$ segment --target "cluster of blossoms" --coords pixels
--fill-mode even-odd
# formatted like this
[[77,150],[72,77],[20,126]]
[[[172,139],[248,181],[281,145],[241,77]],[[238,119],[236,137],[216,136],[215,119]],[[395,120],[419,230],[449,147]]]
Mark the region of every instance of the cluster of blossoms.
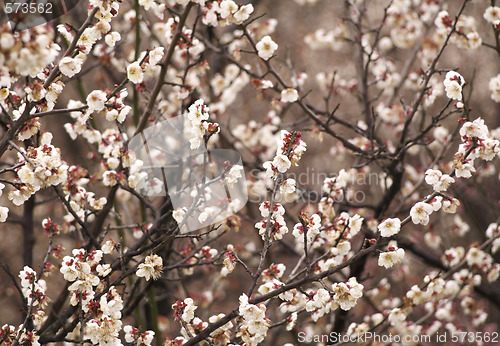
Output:
[[426,6],[422,6],[422,13],[420,13],[414,8],[410,2],[402,1],[397,1],[390,6],[387,10],[388,21],[388,25],[391,30],[390,33],[390,40],[385,40],[382,45],[386,50],[391,43],[398,48],[408,48],[413,46],[422,35],[425,25],[432,19],[439,7],[435,1],[427,2]]
[[240,150],[245,147],[260,155],[270,160],[274,155],[279,139],[280,133],[275,134],[281,119],[277,116],[275,111],[270,111],[267,120],[264,124],[252,120],[247,124],[241,124],[236,126],[232,131],[232,133],[238,140],[235,145],[236,149]]
[[337,176],[329,178],[325,178],[324,183],[323,181],[322,191],[327,194],[327,197],[324,197],[324,200],[342,201],[344,197],[344,190],[348,183],[349,175],[343,168]]
[[148,330],[142,333],[139,330],[139,329],[130,325],[127,325],[123,327],[123,331],[125,332],[125,339],[127,343],[138,345],[136,346],[145,345],[151,345],[155,335],[155,331]]
[[303,244],[306,240],[308,247],[312,246],[312,245],[320,232],[322,226],[321,222],[321,218],[318,214],[314,214],[309,217],[303,214],[303,222],[295,224],[292,234],[295,236],[297,244]]
[[[116,120],[121,123],[124,122],[131,109],[131,107],[124,104],[124,100],[129,95],[125,88],[117,92],[113,95],[108,95],[105,91],[99,90],[95,90],[90,93],[89,94],[86,99],[87,103],[87,109],[80,120],[83,124],[93,113],[103,114],[108,121],[112,121]],[[77,133],[82,131],[80,128]]]
[[[286,265],[279,263],[281,264],[273,264],[267,269],[263,271],[262,276],[264,283],[259,287],[258,292],[263,295],[273,291],[281,287],[284,283],[280,281],[286,269]],[[293,300],[296,290],[291,290],[280,294],[278,297],[285,302],[289,302]]]
[[[98,152],[101,153],[104,160],[102,162],[105,170],[102,175],[102,181],[105,186],[113,186],[119,183],[125,184],[125,176],[123,171],[117,171],[121,162],[126,164],[130,164],[130,171],[129,169],[130,176],[134,176],[142,166],[143,162],[139,160],[134,160],[133,156],[123,155],[122,157],[124,143],[127,139],[126,134],[122,134],[116,129],[111,128],[102,132],[99,137],[98,146]],[[134,185],[133,180],[129,181],[129,185]]]
[[351,216],[346,212],[342,212],[332,222],[324,225],[325,231],[320,233],[322,239],[328,244],[335,244],[341,240],[350,240],[360,232],[364,220],[365,219],[358,214]]
[[204,103],[203,99],[199,99],[193,104],[188,108],[188,112],[187,117],[191,124],[190,132],[188,135],[191,149],[195,149],[199,148],[203,141],[206,135],[207,141],[211,136],[216,134],[220,131],[219,124],[208,121],[209,117],[209,108]]
[[500,141],[492,137],[490,132],[484,122],[483,118],[478,118],[473,121],[464,123],[460,130],[460,135],[463,142],[459,147],[454,159],[453,164],[458,176],[468,177],[470,173],[468,171],[473,172],[473,161],[477,158],[487,161],[493,160],[500,152]]
[[177,301],[176,303],[172,305],[172,309],[174,310],[174,317],[179,320],[181,320],[185,322],[191,322],[194,318],[194,312],[197,308],[197,307],[194,303],[193,299],[188,297],[182,301]]
[[446,191],[449,187],[454,181],[454,180],[451,176],[447,174],[443,174],[440,170],[428,169],[425,173],[425,180],[427,184],[432,185],[434,192],[441,192]]
[[139,264],[136,274],[139,277],[143,277],[147,280],[154,279],[152,280],[157,280],[161,275],[163,267],[163,261],[161,257],[155,254],[147,256],[141,264]]
[[[75,231],[77,222],[76,218],[85,219],[94,219],[93,213],[98,210],[102,210],[107,201],[105,197],[96,198],[95,193],[89,191],[83,186],[89,184],[88,171],[80,166],[70,166],[67,170],[67,180],[63,185],[63,189],[68,201],[67,208],[68,213],[64,217],[64,231]],[[44,222],[42,223],[45,228],[51,225]]]
[[389,124],[396,125],[401,123],[405,116],[405,110],[401,104],[395,104],[389,107],[387,107],[384,103],[380,102],[377,106],[375,111],[382,121]]
[[111,272],[111,265],[102,263],[103,254],[110,254],[114,249],[114,242],[110,240],[105,243],[102,247],[103,251],[99,250],[95,250],[89,253],[82,249],[74,249],[72,252],[73,256],[64,256],[60,270],[66,280],[73,283],[67,288],[71,293],[70,300],[70,304],[74,306],[80,306],[83,311],[92,317],[86,322],[85,331],[85,336],[90,339],[93,343],[100,343],[114,345],[122,345],[119,336],[119,332],[122,326],[121,317],[122,317],[123,301],[121,295],[114,287],[109,287],[104,293],[105,285],[101,278],[108,276]]
[[398,248],[396,241],[391,241],[387,247],[387,251],[380,254],[378,260],[378,265],[387,268],[389,268],[397,264],[401,263],[404,257],[405,252],[402,248]]
[[465,255],[465,259],[469,267],[473,270],[475,269],[480,272],[486,277],[489,282],[494,282],[499,278],[500,268],[500,264],[494,262],[494,260],[492,256],[478,247],[473,245],[469,249]]
[[33,310],[33,323],[38,330],[45,319],[45,313],[44,309],[47,307],[50,300],[46,293],[47,285],[45,280],[37,278],[37,274],[34,270],[27,266],[26,266],[19,272],[19,277],[21,280],[21,287],[23,294],[26,299],[28,307]]
[[498,103],[499,101],[500,103],[500,74],[496,76],[491,78],[489,82],[489,89],[491,93],[490,95],[491,99]]
[[[234,1],[230,0],[215,1],[211,2],[202,0],[200,1],[191,1],[202,5],[203,16],[202,22],[207,25],[216,27],[217,26],[226,26],[232,24],[241,24],[248,19],[254,10],[253,4],[242,5],[238,6]],[[176,1],[181,4],[187,4],[189,0]]]
[[[158,68],[158,64],[163,57],[164,53],[164,47],[153,48],[148,54],[146,58],[142,57],[127,66],[127,76],[130,81],[135,84],[140,84],[144,82],[144,77],[149,74],[154,75],[158,73],[150,71]],[[145,61],[141,64],[142,59]],[[144,51],[141,55],[145,55]]]
[[[15,91],[9,91],[9,88],[21,77],[38,77],[43,79],[44,75],[44,69],[49,65],[54,62],[62,48],[50,38],[53,36],[52,27],[49,25],[41,25],[29,30],[12,33],[8,25],[2,25],[0,28],[0,61],[2,61],[0,68],[0,89],[4,90],[14,96],[16,95]],[[23,44],[23,42],[30,42],[30,45]]]
[[65,280],[72,283],[68,288],[69,293],[71,291],[70,304],[75,306],[81,303],[81,307],[83,311],[88,312],[92,309],[92,302],[95,296],[97,286],[101,284],[101,279],[98,277],[105,277],[111,272],[111,268],[109,264],[100,264],[104,253],[100,250],[95,250],[87,254],[84,249],[74,249],[72,252],[73,256],[64,256],[60,270]]
[[266,306],[263,304],[255,305],[249,303],[248,295],[242,294],[239,299],[239,315],[243,318],[243,322],[240,326],[237,336],[241,337],[244,343],[251,345],[256,345],[263,341],[267,334],[271,321],[266,316]]
[[314,50],[325,49],[330,49],[334,51],[339,51],[345,47],[345,41],[348,36],[348,28],[344,21],[342,21],[332,30],[327,31],[321,28],[316,30],[313,34],[308,34],[304,37],[304,41],[308,46],[308,47]]
[[269,235],[270,240],[279,240],[283,238],[284,234],[288,233],[288,229],[284,218],[285,210],[283,206],[279,203],[274,203],[272,214],[270,210],[272,204],[267,201],[265,201],[260,204],[259,208],[262,216],[264,220],[257,222],[254,226],[258,229],[263,241],[266,237],[266,232],[268,228],[268,224],[269,222],[270,236]]
[[[224,325],[211,333],[210,334],[210,335],[213,339],[214,344],[215,343],[227,344],[230,342],[231,336],[231,330],[234,326],[232,322],[229,322]],[[209,318],[209,323],[214,323],[218,321],[224,317],[224,314],[217,314],[219,315],[214,315]]]
[[[439,331],[456,332],[454,309],[461,308],[474,329],[486,323],[487,313],[474,297],[474,290],[499,278],[500,266],[492,255],[500,248],[500,227],[492,223],[485,232],[488,240],[483,244],[447,248],[441,258],[447,274],[431,272],[401,298],[390,296],[388,278],[376,283],[355,272],[359,244],[364,251],[380,251],[377,261],[366,255],[366,263],[391,268],[391,282],[406,281],[412,273],[405,255],[429,258],[427,252],[406,248],[405,242],[415,242],[413,235],[399,234],[403,223],[430,225],[422,237],[434,252],[445,248],[429,216],[443,208],[443,212],[456,213],[459,200],[445,195],[457,178],[469,178],[477,171],[473,164],[476,157],[488,162],[500,154],[500,130],[490,132],[481,118],[465,122],[459,131],[462,141],[452,163],[441,164],[453,137],[441,120],[458,112],[469,119],[465,78],[450,70],[442,83],[434,67],[449,41],[460,50],[473,50],[483,45],[473,18],[463,15],[449,16],[446,2],[434,0],[394,0],[384,10],[380,30],[366,30],[370,19],[360,1],[348,1],[346,16],[332,31],[322,29],[304,37],[310,48],[342,52],[349,43],[359,44],[358,78],[319,71],[315,80],[325,95],[325,111],[300,91],[306,90],[307,74],[291,71],[290,85],[272,67],[281,61],[271,61],[279,46],[272,38],[277,21],[272,19],[244,24],[254,11],[253,5],[238,5],[233,0],[168,0],[161,4],[152,0],[138,0],[145,11],[132,9],[113,23],[113,29],[122,28],[122,34],[110,29],[121,2],[91,0],[89,11],[96,10],[93,25],[90,19],[75,38],[77,30],[59,24],[58,31],[69,42],[75,40],[75,49],[54,62],[60,49],[50,38],[52,34],[49,25],[13,34],[0,27],[0,121],[6,130],[23,125],[10,139],[26,141],[26,150],[19,149],[17,165],[0,173],[12,171],[18,175],[11,183],[17,189],[8,194],[14,204],[21,205],[44,187],[63,186],[57,189],[67,213],[62,228],[49,217],[41,222],[48,235],[92,225],[92,242],[116,230],[125,242],[134,238],[138,243],[120,250],[121,267],[104,264],[116,245],[111,239],[96,250],[73,249],[72,256],[64,256],[60,271],[69,286],[69,309],[78,307],[81,319],[72,332],[61,320],[61,331],[68,340],[81,337],[94,344],[122,345],[118,333],[123,329],[125,341],[138,345],[151,345],[156,332],[142,331],[130,324],[122,328],[122,311],[131,301],[123,301],[119,288],[108,287],[108,275],[130,265],[130,249],[150,249],[150,244],[173,244],[168,256],[137,254],[145,258],[128,273],[136,276],[134,289],[164,275],[173,283],[168,294],[183,296],[187,285],[198,278],[215,277],[202,295],[173,303],[174,317],[181,321],[180,336],[165,345],[180,345],[204,332],[204,342],[225,344],[241,342],[249,346],[260,343],[286,321],[286,330],[293,332],[299,318],[307,321],[304,328],[311,334],[332,327],[319,319],[339,309],[349,311],[365,294],[379,311],[342,331],[354,335],[379,328],[398,335],[436,334]],[[150,123],[184,113],[184,143],[188,142],[192,151],[226,144],[255,156],[255,168],[264,162],[262,169],[250,178],[250,195],[259,197],[260,220],[256,223],[234,216],[194,235],[172,233],[168,201],[160,209],[159,201],[147,198],[165,190],[159,178],[145,188],[144,162],[128,147],[129,136],[137,129],[144,99],[149,101],[142,120]],[[51,133],[39,133],[44,115],[35,114],[52,110],[66,85],[76,80],[92,59],[120,72],[123,83],[110,91],[99,84],[82,96],[82,101],[69,100],[66,112],[75,120],[63,126],[74,141],[80,135],[93,151],[88,158],[101,160],[95,175],[78,165],[68,166],[51,142]],[[352,148],[359,156],[360,169],[341,170],[337,176],[323,180],[319,203],[309,203],[299,213],[286,212],[286,217],[294,223],[292,238],[288,233],[284,203],[298,201],[297,180],[285,176],[307,150],[301,132],[284,130],[286,121],[297,121],[289,128],[297,129],[303,121],[313,122],[310,133],[321,141],[325,131],[338,141],[330,151],[341,162]],[[220,293],[232,271],[238,279],[237,261],[254,279],[262,279],[258,292],[267,296],[293,282],[299,283],[293,288],[275,295],[280,300],[280,311],[287,318],[273,327],[266,314],[273,304],[251,304],[247,294],[239,297],[239,316],[216,329],[210,329],[228,316],[224,314],[209,315],[208,323],[195,316],[195,310],[220,303]],[[231,128],[234,137],[218,136],[228,111],[239,105],[235,97],[253,86],[259,100],[269,100],[270,109],[261,123],[256,119]],[[263,240],[274,242],[266,251],[273,260],[282,254],[275,249],[282,245],[293,255],[254,276],[251,267],[263,268],[268,257],[252,241],[239,248],[228,244],[220,255],[213,244],[222,235],[254,224]],[[33,310],[31,318],[36,331],[46,319],[43,311],[48,301],[45,282],[28,266],[20,274],[22,294]],[[328,105],[331,98],[354,96],[365,104],[365,119],[338,116]],[[377,184],[363,187],[361,192],[385,191],[355,204],[348,199],[355,190],[354,173],[369,173],[373,165],[385,173],[377,174]],[[0,340],[37,345],[37,333],[7,325],[0,330]],[[225,192],[246,177],[242,165],[224,162]],[[141,217],[166,217],[150,226],[152,232],[139,236],[145,228],[135,221],[137,206],[130,202],[136,196],[141,205]],[[470,227],[459,216],[443,218],[440,230],[454,222],[449,231],[462,237]],[[206,207],[195,218],[201,223],[226,216],[219,205]],[[482,17],[493,26],[496,35],[500,27],[500,7],[489,6]],[[128,49],[127,41],[151,34],[153,50]],[[389,53],[414,48],[415,72],[412,58],[402,71],[400,62]],[[197,201],[201,195],[214,199],[216,189],[206,187],[186,194]],[[489,89],[493,100],[500,101],[500,75],[490,80]],[[435,112],[440,94],[455,102],[454,109]],[[170,212],[180,226],[192,211],[184,206]],[[202,26],[241,25],[223,33],[211,29],[209,38],[204,37]],[[107,198],[98,198],[91,190],[97,181],[111,191]],[[478,168],[479,178],[489,178],[496,170],[492,163]],[[299,281],[311,273],[322,278],[306,288]],[[380,233],[376,240],[353,238],[369,230]],[[150,93],[151,82],[163,75],[159,94]],[[420,185],[424,181],[432,187],[432,195],[420,197]],[[427,315],[416,324],[409,319],[423,312],[413,308],[420,304]],[[239,210],[238,200],[229,200],[228,214]],[[422,149],[429,134],[434,141],[427,146],[431,164]],[[338,130],[342,125],[360,136],[352,138]],[[0,223],[7,220],[9,208],[0,207]],[[127,117],[133,108],[127,105],[134,90],[134,119]],[[409,218],[402,222],[398,217],[412,204]],[[196,7],[199,21],[187,28]],[[317,0],[295,0],[299,5],[315,4]],[[309,189],[299,179],[301,198]],[[147,283],[153,295],[159,283]],[[287,267],[293,268],[287,281],[283,276]],[[409,105],[406,93],[418,96]],[[243,59],[250,53],[256,66]],[[182,176],[196,175],[187,168]],[[221,271],[211,269],[223,261]],[[155,23],[147,14],[153,13],[158,19]],[[18,86],[26,78],[25,89]],[[177,16],[184,8],[186,16]]]
[[[450,280],[445,280],[435,273],[426,276],[424,279],[425,286],[421,288],[414,284],[406,294],[407,302],[403,309],[391,310],[398,314],[392,317],[393,322],[391,324],[397,326],[397,324],[402,323],[406,320],[406,316],[410,314],[414,306],[419,305],[424,305],[425,310],[430,314],[434,313],[437,322],[440,326],[441,321],[445,322],[449,322],[453,321],[453,315],[451,311],[453,307],[452,301],[449,298],[457,297],[461,299],[460,305],[464,308],[463,304],[467,301],[469,305],[473,302],[477,304],[470,294],[473,288],[479,285],[481,281],[479,276],[473,274],[467,270],[463,269],[455,273]],[[473,316],[473,323],[477,326],[483,323],[486,317],[486,313],[481,309],[475,309],[475,316]]]
[[442,208],[444,212],[449,213],[455,213],[460,203],[456,198],[443,199],[440,195],[436,197],[434,197],[430,203],[424,202],[418,202],[410,209],[410,213],[411,219],[414,224],[421,224],[425,226],[429,223],[430,219],[430,215],[434,212],[439,210]]
[[121,316],[122,318],[123,301],[121,296],[114,287],[110,287],[108,292],[102,295],[97,306],[97,311],[94,315],[94,318],[90,319],[86,324],[85,332],[85,336],[90,339],[93,343],[120,346],[122,345],[119,335],[122,325]]
[[451,34],[451,42],[455,44],[459,48],[465,50],[474,50],[480,47],[482,43],[481,37],[477,31],[475,18],[471,16],[460,15],[455,24],[455,30],[451,32],[455,21],[446,10],[442,10],[437,15],[434,21],[434,23],[437,29],[434,37],[437,42],[443,42],[447,36]]
[[202,331],[208,326],[208,323],[203,321],[199,318],[194,315],[195,310],[198,308],[194,303],[193,299],[188,297],[182,301],[179,300],[171,306],[174,311],[174,319],[181,321],[181,333],[184,336],[176,339],[183,340],[187,340],[190,336],[199,334]]
[[363,291],[364,287],[362,284],[358,283],[355,277],[351,277],[347,282],[343,283],[335,283],[332,285],[333,297],[334,301],[339,305],[341,309],[346,311],[352,309],[356,304],[358,299],[363,296]]
[[224,177],[224,182],[230,187],[231,187],[236,183],[243,177],[242,172],[244,173],[243,168],[243,166],[239,165],[232,165],[228,170],[226,175]]
[[308,292],[307,301],[305,308],[307,312],[311,312],[311,319],[315,322],[320,318],[334,310],[338,309],[338,304],[334,300],[331,294],[325,288],[321,288],[316,291],[317,292],[311,291]]
[[268,161],[263,164],[263,166],[266,170],[269,177],[276,177],[277,172],[284,173],[293,165],[297,166],[299,161],[306,149],[306,143],[301,138],[301,132],[295,132],[292,134],[285,130],[282,130],[280,139],[278,143],[278,147],[273,161]]
[[445,88],[446,94],[447,97],[454,100],[461,101],[462,99],[462,88],[465,82],[463,77],[455,71],[449,71],[446,75],[445,79],[443,83]]
[[36,148],[32,147],[28,147],[27,151],[18,153],[18,162],[23,165],[17,169],[17,174],[22,184],[19,189],[14,190],[9,193],[9,199],[16,205],[21,205],[35,193],[41,189],[51,186],[56,186],[66,181],[67,177],[67,171],[68,167],[61,158],[60,149],[55,147],[51,144],[52,134],[46,132],[42,134],[40,141],[40,146]]
[[492,240],[492,247],[491,251],[492,253],[496,253],[500,247],[500,227],[498,223],[493,223],[488,226],[488,227],[486,231],[486,236],[490,239]]

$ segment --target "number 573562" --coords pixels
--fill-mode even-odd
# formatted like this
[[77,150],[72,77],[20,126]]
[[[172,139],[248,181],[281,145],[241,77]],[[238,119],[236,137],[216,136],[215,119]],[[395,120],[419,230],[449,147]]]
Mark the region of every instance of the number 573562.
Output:
[[12,13],[16,14],[18,13],[29,14],[27,13],[34,14],[36,13],[41,14],[48,13],[52,13],[52,3],[29,3],[15,2],[13,3],[5,3],[5,10],[8,15]]

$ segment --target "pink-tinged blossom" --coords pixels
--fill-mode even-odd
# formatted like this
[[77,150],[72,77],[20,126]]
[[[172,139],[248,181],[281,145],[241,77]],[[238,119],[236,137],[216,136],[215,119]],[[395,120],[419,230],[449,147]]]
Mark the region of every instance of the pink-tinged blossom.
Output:
[[455,198],[453,198],[450,200],[447,199],[443,201],[442,206],[444,212],[452,214],[456,213],[457,209],[457,208],[460,204],[459,200]]
[[224,253],[223,267],[221,271],[221,276],[225,277],[229,274],[235,269],[236,263],[236,259],[233,254],[232,251],[228,251]]
[[151,345],[152,342],[154,338],[155,332],[150,330],[148,330],[143,333],[141,333],[139,329],[130,325],[127,325],[123,327],[123,331],[125,332],[125,341],[131,344],[134,344],[138,346],[145,345]]
[[454,71],[449,71],[446,75],[445,79],[443,83],[445,87],[446,95],[448,98],[459,101],[462,100],[462,87],[464,84],[464,80],[461,75]]
[[402,248],[398,248],[395,242],[391,242],[388,247],[388,251],[380,253],[378,260],[378,265],[387,268],[385,269],[390,268],[397,264],[401,263],[404,256],[405,252]]
[[197,308],[197,307],[194,303],[193,299],[188,297],[182,301],[177,301],[174,305],[173,303],[172,308],[174,311],[174,316],[181,319],[185,322],[191,322],[194,318],[194,312]]

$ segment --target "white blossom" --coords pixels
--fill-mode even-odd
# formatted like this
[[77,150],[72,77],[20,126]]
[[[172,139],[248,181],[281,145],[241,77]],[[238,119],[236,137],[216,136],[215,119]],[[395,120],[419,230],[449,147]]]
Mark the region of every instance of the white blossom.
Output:
[[86,101],[89,108],[89,111],[93,112],[94,111],[100,111],[104,109],[105,107],[106,97],[106,93],[100,90],[93,90],[87,97]]
[[278,44],[277,44],[272,40],[270,36],[266,35],[256,44],[256,46],[258,53],[259,57],[263,59],[264,60],[268,60],[272,57],[274,53],[278,48]]
[[418,202],[411,208],[410,213],[410,215],[414,224],[418,224],[427,225],[429,221],[429,215],[434,211],[432,206],[427,203],[423,202]]
[[400,232],[401,222],[399,218],[388,218],[378,225],[378,229],[380,232],[382,237],[390,237]]
[[286,172],[291,166],[291,163],[288,157],[282,154],[278,154],[280,155],[276,155],[272,163],[274,167],[276,167],[277,170],[282,173]]
[[346,283],[334,283],[332,286],[332,290],[334,294],[333,300],[339,305],[341,309],[346,311],[349,310],[356,305],[358,299],[362,297],[364,285],[358,283],[355,277],[351,277]]
[[386,268],[390,268],[396,264],[402,263],[401,262],[404,256],[405,251],[401,248],[397,248],[399,249],[395,249],[392,251],[383,252],[379,255],[378,264],[380,266],[382,266]]
[[7,207],[1,207],[0,205],[0,222],[5,222],[8,216],[9,210]]
[[157,280],[161,276],[161,272],[163,268],[163,262],[161,257],[155,254],[146,257],[143,263],[139,264],[136,274],[137,276],[142,277],[149,281],[150,279]]
[[281,101],[285,103],[289,103],[288,102],[292,103],[298,100],[299,95],[298,94],[297,90],[292,88],[286,88],[288,89],[284,89],[281,93]]
[[500,8],[496,6],[490,6],[488,7],[487,7],[483,15],[484,19],[491,24],[496,25],[500,24]]
[[69,57],[65,57],[60,60],[59,65],[59,69],[61,73],[70,78],[81,71],[82,63],[82,61],[76,58]]
[[135,84],[139,84],[143,82],[144,77],[144,73],[139,63],[139,62],[136,61],[128,65],[127,70],[127,77],[131,82]]

